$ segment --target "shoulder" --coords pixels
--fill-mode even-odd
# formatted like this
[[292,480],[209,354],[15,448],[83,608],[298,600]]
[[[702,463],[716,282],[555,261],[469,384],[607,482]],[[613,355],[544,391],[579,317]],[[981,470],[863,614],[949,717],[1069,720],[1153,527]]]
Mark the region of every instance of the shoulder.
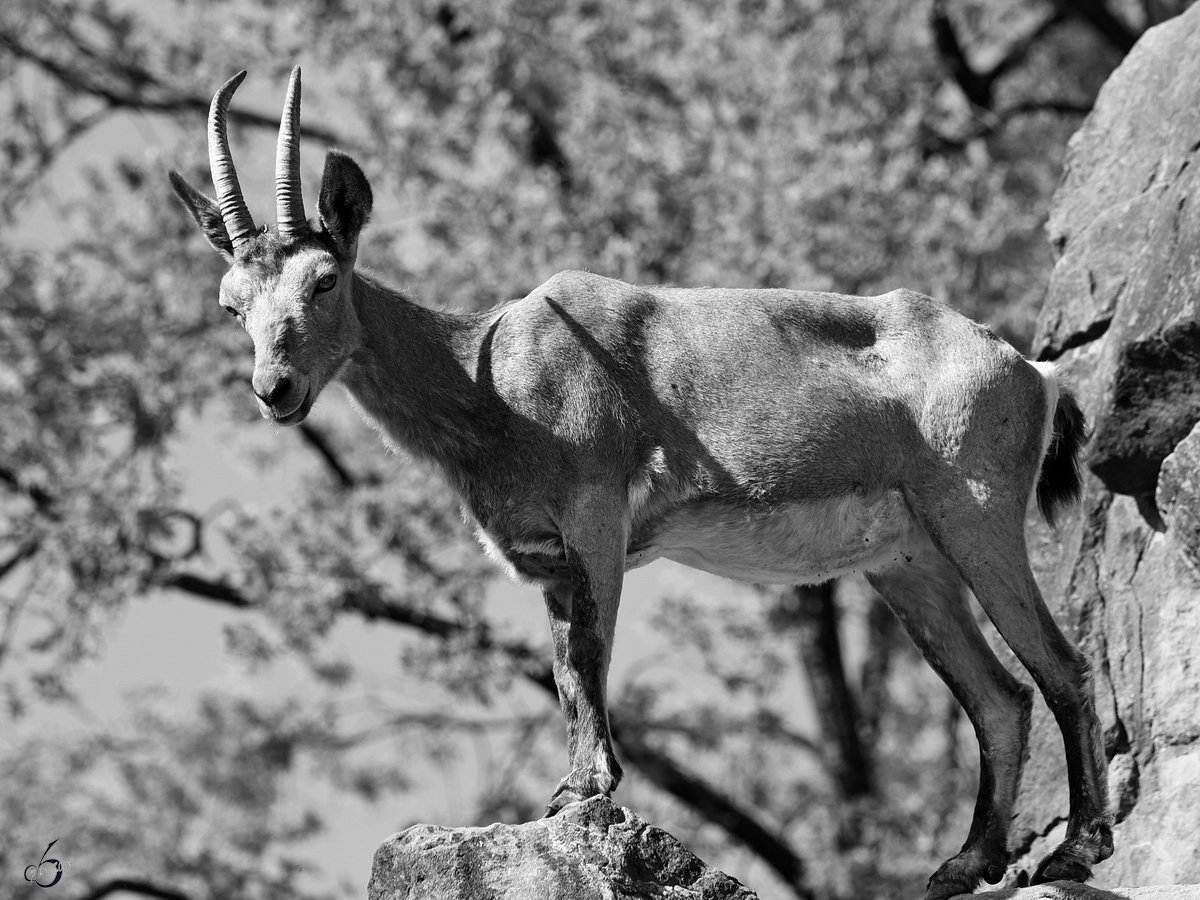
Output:
[[577,406],[611,394],[620,380],[620,372],[632,365],[644,338],[644,325],[654,306],[654,297],[626,283],[585,272],[559,272],[527,295],[496,310],[492,317],[486,340],[494,389],[510,408],[532,419],[545,421],[563,408]]
[[625,292],[638,290],[634,286],[622,281],[582,270],[564,270],[553,275],[529,294],[529,298],[539,297],[614,296]]
[[582,350],[619,352],[621,346],[637,339],[638,333],[655,314],[662,302],[653,290],[584,271],[569,270],[557,273],[524,297],[509,304],[504,311],[504,321],[496,338],[513,342],[515,351],[536,352],[540,354],[575,353]]

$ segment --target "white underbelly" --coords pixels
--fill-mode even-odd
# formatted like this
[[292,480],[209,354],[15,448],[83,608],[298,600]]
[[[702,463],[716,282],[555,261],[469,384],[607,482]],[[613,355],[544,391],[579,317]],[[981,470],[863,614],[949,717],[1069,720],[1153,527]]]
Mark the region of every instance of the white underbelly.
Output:
[[755,583],[819,583],[841,575],[878,570],[909,561],[928,544],[928,538],[913,517],[900,491],[890,490],[868,497],[856,494],[836,498],[785,505],[766,511],[750,511],[733,505],[710,502],[687,504],[667,517],[656,530],[648,544],[627,556],[627,570],[661,558],[737,580]]

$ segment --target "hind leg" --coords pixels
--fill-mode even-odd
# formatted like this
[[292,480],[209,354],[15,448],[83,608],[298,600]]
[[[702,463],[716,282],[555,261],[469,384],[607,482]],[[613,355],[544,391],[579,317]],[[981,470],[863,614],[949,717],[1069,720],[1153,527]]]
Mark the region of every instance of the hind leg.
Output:
[[1057,880],[1085,881],[1091,875],[1091,866],[1111,856],[1113,849],[1111,818],[1107,814],[1107,771],[1100,728],[1095,711],[1088,662],[1063,634],[1049,612],[1030,569],[1024,535],[1024,506],[981,505],[963,493],[957,506],[944,498],[936,515],[923,517],[936,543],[964,577],[998,631],[1035,680],[1057,722],[1063,737],[1068,773],[1070,807],[1066,840],[1037,866],[1034,883]]
[[931,547],[912,563],[870,575],[869,580],[883,597],[928,662],[948,686],[969,717],[981,748],[979,790],[970,832],[960,852],[943,864],[929,879],[926,900],[937,900],[973,891],[980,881],[999,882],[1008,863],[1007,836],[1025,754],[1031,704],[1030,689],[1017,681],[997,659],[976,624],[965,601],[964,586],[954,569]]

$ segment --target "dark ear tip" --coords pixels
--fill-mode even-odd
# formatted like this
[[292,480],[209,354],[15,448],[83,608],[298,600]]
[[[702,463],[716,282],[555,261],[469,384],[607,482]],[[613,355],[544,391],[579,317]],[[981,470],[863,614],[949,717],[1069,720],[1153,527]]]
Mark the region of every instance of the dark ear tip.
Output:
[[326,161],[326,170],[335,169],[348,170],[356,173],[365,179],[361,168],[351,155],[343,151],[335,149],[331,149],[327,152]]
[[335,181],[340,182],[359,194],[360,199],[365,199],[368,208],[373,200],[372,190],[365,174],[359,164],[347,152],[331,149],[327,152],[323,185]]
[[171,185],[176,195],[182,199],[192,199],[197,193],[177,170],[172,169],[168,171],[168,177]]

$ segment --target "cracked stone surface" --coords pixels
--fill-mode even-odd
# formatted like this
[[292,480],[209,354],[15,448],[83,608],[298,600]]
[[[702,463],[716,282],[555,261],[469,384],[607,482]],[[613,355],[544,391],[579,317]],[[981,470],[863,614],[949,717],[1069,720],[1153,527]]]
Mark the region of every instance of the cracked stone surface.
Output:
[[1050,884],[996,891],[979,892],[971,896],[985,900],[1200,900],[1200,885],[1175,885],[1140,887],[1120,887],[1107,890],[1088,885],[1083,885],[1067,882],[1056,882]]
[[756,895],[730,876],[708,866],[667,833],[605,798],[596,797],[568,805],[555,817],[517,825],[458,828],[417,825],[389,838],[376,851],[368,892],[368,900],[409,900],[443,898],[458,900],[674,900],[756,900]]
[[[992,892],[1019,900],[1056,896],[1160,896],[1110,885],[1200,883],[1200,525],[1200,187],[1200,5],[1147,33],[1102,90],[1094,111],[1073,139],[1048,230],[1059,255],[1038,329],[1036,351],[1059,362],[1073,378],[1083,408],[1094,429],[1084,503],[1052,533],[1041,524],[1029,526],[1035,572],[1055,616],[1092,659],[1097,705],[1109,755],[1110,805],[1118,821],[1113,858],[1097,867],[1094,884],[1115,894]],[[1009,875],[1032,868],[1064,836],[1067,795],[1062,745],[1051,716],[1038,698],[1030,756],[1010,844],[1021,857]]]
[[1091,411],[1095,430],[1087,463],[1112,492],[1153,498],[1161,464],[1200,418],[1200,54],[1194,53],[1200,39],[1200,9],[1193,8],[1181,16],[1147,32],[1102,89],[1094,110],[1072,140],[1047,229],[1058,256],[1035,339],[1035,351],[1042,359],[1058,359],[1074,348],[1098,344],[1077,375],[1092,382],[1097,401]]

